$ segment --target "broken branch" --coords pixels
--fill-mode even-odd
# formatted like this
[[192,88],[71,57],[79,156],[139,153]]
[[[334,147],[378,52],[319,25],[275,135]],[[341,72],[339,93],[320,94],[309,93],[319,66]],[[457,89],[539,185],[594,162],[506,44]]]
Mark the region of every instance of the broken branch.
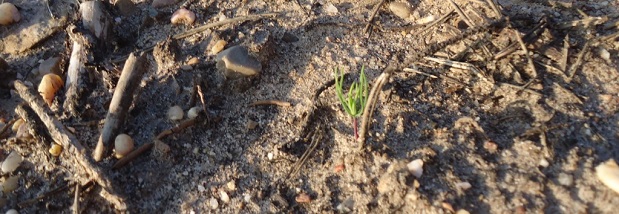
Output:
[[98,162],[103,159],[103,157],[107,152],[106,147],[110,145],[121,129],[125,119],[126,114],[133,100],[134,92],[138,85],[146,68],[146,60],[144,52],[140,53],[132,53],[126,62],[114,93],[106,118],[105,123],[96,147],[93,153],[94,160]]

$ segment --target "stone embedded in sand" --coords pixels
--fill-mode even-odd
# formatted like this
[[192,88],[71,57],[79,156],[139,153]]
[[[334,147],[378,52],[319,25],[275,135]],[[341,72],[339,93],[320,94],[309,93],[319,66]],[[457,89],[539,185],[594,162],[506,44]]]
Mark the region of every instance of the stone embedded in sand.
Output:
[[216,58],[217,63],[216,65],[217,69],[221,71],[226,78],[237,79],[242,77],[258,75],[261,72],[262,66],[259,61],[252,56],[250,56],[246,47],[242,46],[233,46],[219,53]]
[[18,10],[13,4],[7,2],[5,3],[0,4],[0,25],[8,25],[17,22],[21,20],[21,16]]
[[182,8],[181,8],[174,13],[171,18],[171,23],[174,24],[180,24],[189,25],[193,24],[196,18],[195,13],[192,12],[192,11]]
[[19,184],[18,182],[20,177],[19,175],[13,175],[15,176],[8,177],[4,182],[0,183],[0,187],[5,194],[13,191],[18,188]]
[[619,167],[615,161],[613,160],[615,159],[611,159],[607,161],[602,163],[596,167],[595,168],[596,174],[599,180],[605,185],[616,192],[619,193]]
[[417,159],[407,164],[408,171],[413,175],[418,178],[422,176],[423,172],[423,162],[421,159]]
[[23,158],[18,152],[14,151],[12,151],[6,158],[2,164],[1,168],[2,172],[6,173],[10,173],[17,169],[23,160]]
[[218,199],[216,199],[212,197],[211,199],[210,197],[209,204],[211,209],[217,209],[219,205],[218,201],[216,200]]
[[460,182],[455,184],[456,188],[463,190],[466,190],[472,187],[472,185],[468,182]]
[[157,8],[165,7],[176,3],[178,1],[176,0],[154,0],[152,4],[151,5],[152,7]]
[[404,19],[408,19],[411,13],[411,8],[408,4],[401,2],[392,2],[389,4],[389,8],[392,13],[400,18]]

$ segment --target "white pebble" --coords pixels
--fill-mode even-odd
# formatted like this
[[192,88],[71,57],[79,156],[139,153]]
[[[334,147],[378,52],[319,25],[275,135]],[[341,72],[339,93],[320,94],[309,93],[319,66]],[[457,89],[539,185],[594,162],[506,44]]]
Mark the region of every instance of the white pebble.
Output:
[[251,195],[247,193],[245,194],[244,195],[244,201],[248,203],[251,202]]
[[608,62],[609,60],[610,62],[610,55],[609,51],[608,51],[604,48],[599,48],[599,52],[598,52],[601,58]]
[[560,184],[566,186],[571,186],[573,183],[573,177],[571,175],[564,173],[560,173],[557,179]]
[[115,139],[115,147],[114,149],[115,157],[119,159],[125,156],[131,152],[132,151],[133,151],[135,145],[133,140],[129,135],[125,134],[119,134]]
[[472,185],[468,182],[460,182],[455,184],[456,188],[463,190],[466,190],[472,187]]
[[267,155],[268,160],[273,160],[274,156],[273,152],[272,154],[270,151]]
[[191,119],[196,118],[198,115],[200,111],[201,113],[202,108],[201,108],[197,106],[196,107],[192,107],[192,108],[188,110],[187,115],[188,118]]
[[205,187],[202,185],[198,185],[197,187],[199,192],[203,192],[206,191]]
[[406,19],[410,17],[411,11],[412,9],[408,4],[400,2],[392,2],[389,4],[389,8],[393,14],[403,19]]
[[209,202],[211,209],[217,209],[219,205],[218,201],[216,200],[218,199],[212,198],[211,198]]
[[19,212],[18,211],[14,209],[11,209],[7,211],[6,214],[19,214]]
[[420,159],[416,159],[407,164],[407,167],[410,173],[414,175],[414,176],[418,178],[422,176],[423,172],[423,161]]
[[184,113],[181,107],[177,105],[176,106],[170,107],[169,111],[168,109],[167,115],[170,120],[179,120],[183,119]]
[[236,190],[236,185],[234,180],[233,180],[229,182],[228,181],[227,186],[228,190],[232,191]]
[[2,171],[5,173],[10,173],[14,171],[20,165],[23,160],[23,157],[15,151],[12,151],[5,160],[2,164]]
[[220,200],[221,198],[222,202],[227,203],[231,200],[230,199],[228,195],[225,191],[220,191]]
[[6,2],[1,4],[0,5],[0,25],[6,25],[11,24],[17,22],[21,20],[21,15],[18,10],[13,4]]
[[608,187],[618,193],[619,193],[619,167],[615,161],[613,160],[615,159],[611,159],[607,161],[602,163],[595,168],[596,174],[599,180]]
[[545,167],[544,168],[549,166],[549,163],[546,159],[542,158],[539,163],[539,166]]

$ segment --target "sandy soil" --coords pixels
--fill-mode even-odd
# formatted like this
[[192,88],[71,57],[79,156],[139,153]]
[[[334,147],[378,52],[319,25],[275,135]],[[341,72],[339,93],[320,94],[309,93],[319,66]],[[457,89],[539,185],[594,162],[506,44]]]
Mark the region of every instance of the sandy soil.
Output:
[[[413,7],[409,19],[403,19],[390,12],[388,2],[378,10],[371,34],[363,31],[377,1],[304,1],[182,1],[167,7],[153,9],[150,1],[138,1],[136,11],[125,17],[114,6],[109,8],[114,19],[114,44],[107,53],[98,54],[88,91],[79,115],[73,116],[62,110],[63,93],[56,97],[52,109],[65,126],[69,127],[89,152],[94,150],[123,62],[113,64],[111,60],[164,41],[170,36],[208,23],[252,14],[279,13],[279,17],[221,26],[177,40],[178,50],[167,49],[148,52],[149,63],[122,131],[132,136],[138,146],[152,142],[157,134],[178,124],[166,118],[168,107],[179,105],[186,111],[191,108],[192,90],[197,83],[202,87],[208,117],[206,121],[164,138],[151,150],[117,171],[110,168],[117,160],[111,156],[96,164],[113,183],[132,213],[327,213],[342,212],[365,213],[451,213],[468,211],[474,213],[613,213],[619,205],[619,194],[604,186],[595,176],[594,166],[609,159],[618,159],[619,97],[619,43],[616,38],[599,39],[617,32],[619,1],[548,1],[498,0],[499,10],[509,21],[501,19],[485,1],[455,0],[476,27],[469,26],[455,11],[443,21],[427,28],[415,25],[428,15],[440,18],[454,9],[449,1],[416,0],[406,2]],[[17,139],[12,134],[0,140],[0,160],[16,150],[24,157],[24,163],[11,175],[20,175],[19,188],[3,196],[6,201],[1,211],[15,209],[23,213],[70,212],[74,193],[73,184],[84,177],[64,151],[59,158],[47,153],[52,142]],[[69,58],[71,41],[64,28],[79,21],[76,1],[50,1],[50,11],[60,18],[65,13],[67,19],[48,37],[21,53],[8,53],[8,49],[20,44],[7,42],[10,35],[18,35],[23,27],[51,18],[45,1],[7,0],[19,7],[24,19],[16,24],[0,27],[3,50],[0,54],[20,79],[38,84],[36,73],[40,62],[51,57]],[[364,147],[360,149],[354,138],[351,122],[339,103],[333,87],[328,87],[315,100],[312,96],[333,77],[333,67],[339,67],[349,74],[345,87],[356,80],[363,65],[371,84],[389,64],[400,66],[380,92]],[[258,77],[240,81],[223,81],[210,48],[219,39],[227,40],[227,46],[246,45],[261,61],[263,68]],[[482,29],[428,56],[463,62],[476,69],[462,69],[439,64],[427,58],[418,58],[411,64],[401,65],[436,44],[459,36],[471,29]],[[95,185],[84,189],[80,197],[80,213],[119,212],[98,193],[102,190]],[[1,88],[0,118],[8,121],[15,117],[14,109],[22,100],[7,88]],[[169,24],[170,17],[180,6],[195,11],[198,20],[191,26]],[[514,34],[528,34],[539,22],[546,22],[538,37],[526,44],[534,62],[534,70]],[[406,164],[417,159],[423,160],[423,175],[417,177],[408,172]],[[247,106],[257,100],[278,100],[290,102],[292,106]],[[28,205],[17,205],[60,187],[68,187]],[[515,43],[517,50],[497,60],[494,56]],[[577,66],[578,57],[588,41],[591,46]],[[298,165],[303,153],[312,151],[304,164]],[[199,58],[198,64],[186,67],[190,58]],[[310,202],[302,201],[301,195],[309,196]],[[563,55],[567,38],[568,56]],[[298,173],[289,173],[298,166]]]

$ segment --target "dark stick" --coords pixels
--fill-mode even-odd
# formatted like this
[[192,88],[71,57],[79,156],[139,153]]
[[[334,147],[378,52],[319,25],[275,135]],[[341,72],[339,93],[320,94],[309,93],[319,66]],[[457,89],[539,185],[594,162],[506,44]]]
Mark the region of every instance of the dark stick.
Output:
[[93,153],[94,160],[98,162],[103,159],[103,157],[107,152],[106,147],[113,143],[114,139],[120,132],[125,119],[126,114],[133,100],[134,92],[138,85],[146,68],[146,60],[144,52],[140,53],[132,53],[126,62],[114,93],[106,118],[105,123],[96,147]]

